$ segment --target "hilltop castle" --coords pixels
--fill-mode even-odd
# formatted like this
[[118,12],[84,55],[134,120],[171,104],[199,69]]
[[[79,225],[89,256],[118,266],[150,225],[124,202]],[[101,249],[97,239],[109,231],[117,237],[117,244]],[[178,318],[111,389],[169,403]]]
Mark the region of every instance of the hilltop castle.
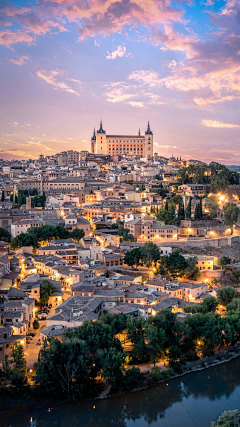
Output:
[[91,152],[94,154],[113,155],[117,155],[126,154],[132,156],[138,155],[144,157],[153,156],[153,134],[150,128],[150,125],[148,121],[148,125],[147,130],[144,135],[141,135],[140,128],[138,135],[107,135],[105,130],[103,128],[102,122],[101,120],[99,129],[96,133],[95,128],[93,135],[91,139]]

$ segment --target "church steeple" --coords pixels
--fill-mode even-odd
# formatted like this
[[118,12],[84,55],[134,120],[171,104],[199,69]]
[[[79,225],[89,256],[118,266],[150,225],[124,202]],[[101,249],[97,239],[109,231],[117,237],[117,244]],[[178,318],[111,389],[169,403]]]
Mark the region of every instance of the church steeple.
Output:
[[141,132],[139,127],[139,131],[138,135],[141,136]]

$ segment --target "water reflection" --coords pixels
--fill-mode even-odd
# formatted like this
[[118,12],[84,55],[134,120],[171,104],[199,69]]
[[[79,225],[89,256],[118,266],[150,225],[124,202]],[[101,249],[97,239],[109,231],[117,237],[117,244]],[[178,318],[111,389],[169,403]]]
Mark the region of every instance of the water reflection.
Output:
[[135,425],[139,427],[145,426],[178,427],[182,425],[186,427],[196,426],[201,427],[210,425],[210,421],[215,420],[224,409],[236,408],[240,398],[240,375],[239,368],[240,358],[228,363],[172,380],[160,385],[141,391],[104,400],[73,402],[65,402],[59,405],[51,404],[39,406],[27,403],[17,403],[15,407],[6,412],[6,405],[0,404],[0,421],[1,427],[50,427],[54,426],[75,427],[83,426],[94,427],[108,426],[113,427],[131,427]]

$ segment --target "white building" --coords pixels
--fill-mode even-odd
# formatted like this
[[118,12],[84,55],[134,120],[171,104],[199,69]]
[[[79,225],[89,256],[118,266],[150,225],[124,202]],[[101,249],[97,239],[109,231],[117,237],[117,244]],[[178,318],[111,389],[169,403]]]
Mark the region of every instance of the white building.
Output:
[[140,129],[138,135],[107,135],[105,131],[102,126],[102,122],[101,120],[99,129],[96,133],[94,129],[93,137],[91,139],[91,151],[93,154],[114,155],[119,155],[126,154],[132,156],[138,155],[142,157],[153,157],[153,134],[150,128],[149,121],[148,124],[147,130],[144,135],[141,136]]

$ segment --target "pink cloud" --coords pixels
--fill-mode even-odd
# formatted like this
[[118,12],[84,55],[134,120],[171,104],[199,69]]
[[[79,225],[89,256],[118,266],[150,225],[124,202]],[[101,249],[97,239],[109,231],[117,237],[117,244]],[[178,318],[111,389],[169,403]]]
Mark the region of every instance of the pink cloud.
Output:
[[[126,26],[134,27],[140,24],[150,27],[154,25],[165,24],[182,21],[183,11],[172,7],[169,0],[85,0],[53,0],[49,1],[43,0],[31,6],[27,7],[18,7],[7,5],[0,10],[0,19],[6,21],[7,25],[14,27],[16,23],[26,35],[27,39],[31,34],[42,35],[54,31],[66,31],[65,25],[67,21],[79,24],[79,28],[80,38],[83,39],[88,36],[103,35],[108,35],[117,32],[122,32]],[[11,42],[14,43],[14,37]]]

